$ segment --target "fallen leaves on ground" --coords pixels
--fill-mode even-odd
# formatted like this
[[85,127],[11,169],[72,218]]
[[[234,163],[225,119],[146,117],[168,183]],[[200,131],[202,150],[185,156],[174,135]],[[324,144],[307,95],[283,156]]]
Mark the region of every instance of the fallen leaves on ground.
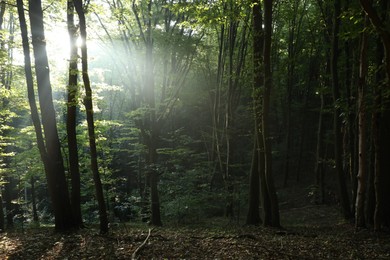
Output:
[[[349,223],[316,226],[312,223],[308,226],[300,225],[294,226],[283,229],[272,229],[261,227],[243,227],[226,222],[225,226],[202,228],[178,227],[165,227],[153,228],[150,236],[145,244],[137,253],[136,259],[390,259],[390,235],[385,233],[379,234],[364,230],[357,233]],[[0,234],[0,259],[130,259],[135,250],[144,242],[148,234],[148,227],[133,226],[129,224],[120,224],[107,235],[103,236],[97,234],[97,230],[89,229],[84,229],[72,234],[66,234],[54,233],[52,229],[43,228]]]

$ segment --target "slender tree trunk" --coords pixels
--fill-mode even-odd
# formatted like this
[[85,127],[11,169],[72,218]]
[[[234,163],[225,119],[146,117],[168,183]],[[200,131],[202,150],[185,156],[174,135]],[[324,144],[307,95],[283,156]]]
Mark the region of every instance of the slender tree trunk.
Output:
[[[389,130],[388,121],[389,115],[388,98],[382,96],[379,87],[375,91],[375,108],[373,116],[373,133],[375,158],[374,162],[375,174],[374,181],[376,205],[374,215],[374,229],[378,231],[384,225],[390,225],[390,212],[388,208],[389,203],[385,199],[390,193],[387,192],[387,187],[390,181],[388,175],[383,173],[388,169],[389,164],[388,161],[388,145],[390,142],[387,134]],[[388,13],[389,2],[385,0],[379,2],[380,11],[377,11],[373,6],[373,0],[360,0],[360,4],[364,10],[377,31],[381,40],[383,45],[383,49],[378,48],[378,59],[377,63],[381,64],[384,56],[385,64],[385,69],[387,76],[386,84],[388,88],[390,85],[390,31],[385,20]]]
[[316,154],[315,175],[316,173],[316,183],[318,187],[319,191],[319,203],[323,204],[325,202],[324,179],[324,161],[325,161],[323,149],[323,133],[324,129],[323,124],[324,99],[324,95],[321,91],[321,93],[319,93],[321,102],[318,121],[317,139]]
[[33,220],[35,223],[39,223],[38,213],[36,200],[35,183],[35,179],[33,175],[30,179],[31,191],[31,199],[33,215]]
[[[228,72],[228,89],[226,95],[227,96],[225,112],[225,133],[226,155],[224,174],[225,184],[225,188],[228,195],[227,196],[226,216],[232,218],[234,217],[234,188],[232,182],[232,168],[231,166],[233,162],[232,136],[232,132],[234,123],[233,111],[235,110],[234,105],[234,97],[235,93],[234,78],[235,76],[233,72],[234,58],[233,60],[236,42],[237,32],[237,25],[234,21],[230,21],[229,25],[228,42],[228,65],[229,63]],[[231,9],[233,4],[230,3]]]
[[339,46],[339,37],[340,15],[340,0],[334,0],[333,28],[332,29],[331,56],[331,72],[332,84],[334,108],[334,142],[335,158],[336,170],[338,178],[339,186],[339,194],[342,208],[344,216],[348,220],[351,216],[350,205],[348,195],[347,187],[343,169],[342,153],[341,120],[341,109],[338,104],[340,101],[340,92],[339,79],[338,68]]
[[72,0],[67,0],[67,25],[70,42],[70,55],[67,92],[68,96],[67,105],[67,123],[66,121],[69,160],[69,169],[71,177],[71,203],[74,216],[77,225],[81,227],[83,225],[82,220],[81,208],[80,179],[79,161],[76,126],[77,114],[78,84],[78,68],[77,64],[78,60],[77,45],[77,29],[74,22],[74,5]]
[[[382,112],[383,106],[382,98],[383,92],[381,86],[386,77],[386,72],[382,65],[385,54],[384,46],[378,37],[376,52],[376,61],[377,67],[382,69],[377,70],[375,79],[374,96],[374,107],[372,115],[372,130],[374,150],[374,174],[375,206],[373,218],[374,228],[375,231],[380,231],[384,223],[385,225],[385,212],[383,208],[386,207],[383,197],[386,184],[383,174],[384,170],[382,170],[387,168],[383,161],[384,158],[382,154],[387,154],[386,151],[387,144],[385,143],[387,138],[382,138],[381,134],[381,130],[386,123],[381,121],[385,119]],[[387,1],[383,0],[380,3],[382,11],[382,20],[386,20],[386,11],[389,5]]]
[[[359,83],[358,90],[358,94],[359,106],[358,111],[359,133],[358,150],[359,148],[359,164],[357,180],[358,180],[358,185],[356,202],[355,223],[356,228],[365,227],[365,202],[366,198],[367,176],[367,168],[366,161],[367,163],[366,140],[366,119],[365,96],[365,92],[366,78],[368,67],[367,55],[368,41],[366,32],[363,29],[362,37],[360,55]],[[365,28],[367,28],[368,24],[367,18],[366,17]]]
[[279,227],[280,225],[279,209],[278,200],[274,184],[272,168],[272,150],[271,146],[270,123],[270,104],[272,83],[271,60],[271,53],[272,31],[272,0],[264,0],[264,51],[263,49],[264,57],[264,83],[263,106],[262,125],[264,145],[265,159],[265,177],[267,185],[268,193],[270,199],[271,213],[272,218],[271,221],[271,226],[275,227]]
[[[15,179],[11,176],[10,171],[10,157],[6,155],[10,152],[10,145],[6,145],[0,150],[4,155],[2,158],[2,163],[3,173],[2,178],[4,182],[0,187],[4,185],[4,195],[6,214],[7,223],[7,227],[11,228],[13,227],[14,209],[14,204],[11,202],[18,196],[15,196]],[[8,86],[7,79],[7,75],[9,70],[6,66],[6,64],[1,64],[0,71],[0,88],[7,90],[11,89],[9,84]],[[6,5],[5,1],[0,1],[0,30],[3,31],[4,16],[6,9]],[[0,34],[0,47],[1,55],[3,55],[7,52],[5,43],[7,43],[5,39],[4,34]],[[2,97],[1,108],[4,109],[8,109],[9,105],[9,101],[8,97]],[[5,138],[9,135],[9,130],[5,129],[0,130],[1,135]],[[5,115],[1,115],[0,118],[1,122],[6,122],[7,120]],[[9,33],[12,34],[11,30]],[[1,62],[4,63],[4,61]],[[3,214],[3,212],[0,213]],[[4,220],[4,214],[3,217]]]
[[0,192],[0,233],[4,232],[5,228],[5,223],[4,212],[3,199]]
[[287,86],[286,115],[286,145],[285,149],[284,170],[284,177],[283,186],[287,188],[287,183],[289,178],[290,162],[290,154],[292,137],[291,128],[292,130],[291,121],[291,116],[292,92],[295,79],[294,80],[295,74],[295,43],[294,45],[296,20],[298,8],[298,4],[294,1],[293,15],[294,15],[292,19],[291,24],[289,23],[288,49],[287,82]]
[[148,163],[147,177],[149,181],[150,187],[151,211],[151,225],[160,226],[162,225],[160,209],[160,203],[158,189],[158,169],[154,166],[156,166],[158,154],[157,152],[159,133],[159,126],[156,119],[155,90],[154,76],[153,53],[152,24],[152,0],[149,0],[147,5],[148,11],[146,15],[147,20],[146,24],[145,43],[146,52],[145,55],[144,82],[145,82],[144,89],[144,100],[149,109],[149,110],[145,116],[146,126],[149,132],[146,136],[147,141],[146,144],[148,148],[147,165]]
[[108,231],[108,219],[105,200],[104,198],[103,189],[100,177],[98,163],[98,157],[97,153],[94,120],[93,106],[92,99],[92,91],[88,71],[88,60],[87,43],[86,45],[87,38],[86,23],[85,16],[83,8],[82,0],[73,0],[74,6],[78,15],[79,19],[80,31],[80,35],[82,42],[81,48],[82,66],[82,75],[85,91],[84,105],[85,105],[88,129],[89,142],[90,148],[91,164],[91,168],[94,182],[95,186],[96,197],[98,204],[99,210],[100,228],[100,232],[105,235]]
[[[382,92],[380,87],[379,87],[383,79],[383,69],[377,71],[376,76],[376,87],[374,87],[374,109],[372,115],[372,129],[374,152],[374,179],[375,201],[375,206],[373,219],[374,225],[374,230],[378,232],[381,228],[383,220],[382,209],[383,205],[382,198],[383,194],[381,182],[382,177],[381,176],[381,145],[382,147],[381,140],[380,132],[381,127],[380,123],[382,115],[381,111],[382,101]],[[383,58],[384,52],[383,46],[378,39],[377,48],[377,55],[376,62],[378,67],[381,67]]]
[[356,176],[357,178],[356,161],[355,163],[356,156],[355,141],[356,137],[355,130],[355,126],[356,122],[355,117],[356,108],[355,107],[355,103],[354,92],[352,92],[352,80],[354,77],[354,66],[350,63],[352,63],[353,58],[351,53],[353,48],[353,43],[347,40],[344,45],[344,51],[346,56],[345,69],[345,80],[347,103],[347,107],[348,115],[346,124],[347,138],[347,143],[345,149],[345,155],[347,159],[347,166],[346,168],[350,177],[351,185],[352,208],[351,211],[352,215],[355,214],[356,198],[357,183]]
[[224,178],[223,173],[224,169],[222,160],[220,138],[220,115],[221,93],[222,77],[224,69],[225,35],[225,24],[220,25],[219,41],[220,39],[218,50],[219,48],[218,56],[217,75],[216,82],[215,95],[214,93],[212,108],[213,106],[212,123],[212,153],[211,158],[214,165],[214,169],[212,181],[212,187],[216,187],[224,183]]
[[261,224],[260,211],[259,212],[260,200],[260,185],[259,162],[259,148],[255,137],[253,151],[250,176],[249,191],[249,206],[246,221],[246,225],[257,225]]

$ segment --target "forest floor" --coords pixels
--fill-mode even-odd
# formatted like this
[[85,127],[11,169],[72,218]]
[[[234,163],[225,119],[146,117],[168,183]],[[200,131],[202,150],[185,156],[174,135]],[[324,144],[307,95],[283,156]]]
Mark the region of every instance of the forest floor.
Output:
[[390,233],[377,233],[367,230],[356,231],[352,224],[345,222],[340,215],[339,211],[335,206],[298,203],[287,201],[281,203],[281,221],[284,229],[275,229],[260,227],[248,227],[223,219],[213,219],[200,225],[178,225],[168,224],[164,227],[152,228],[138,224],[119,224],[111,229],[109,235],[101,236],[96,229],[84,229],[72,234],[64,234],[54,233],[52,228],[41,228],[20,230],[0,234],[0,259],[390,259]]
[[150,236],[148,227],[143,228],[122,224],[111,231],[109,235],[103,236],[97,234],[97,230],[85,229],[73,234],[55,234],[51,228],[41,228],[0,234],[0,259],[166,259],[390,259],[390,234],[380,233],[375,233],[365,230],[356,232],[351,224],[345,223],[328,223],[326,215],[338,213],[333,207],[325,206],[313,206],[293,210],[286,213],[285,217],[292,218],[305,215],[300,225],[291,226],[284,229],[271,229],[260,227],[245,227],[232,224],[221,226],[222,220],[215,224],[215,228],[177,227],[162,227],[151,229]]

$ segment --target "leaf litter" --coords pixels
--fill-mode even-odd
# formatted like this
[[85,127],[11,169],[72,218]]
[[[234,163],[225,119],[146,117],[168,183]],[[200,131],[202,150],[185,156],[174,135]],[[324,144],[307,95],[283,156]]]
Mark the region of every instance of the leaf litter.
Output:
[[[333,218],[327,222],[318,223],[314,222],[298,223],[281,229],[236,225],[226,221],[224,225],[180,226],[175,225],[155,228],[148,234],[149,227],[130,224],[120,224],[111,230],[109,234],[104,236],[97,234],[99,230],[91,229],[85,229],[70,234],[56,233],[50,228],[43,228],[27,229],[0,234],[0,259],[390,259],[390,233],[375,233],[368,230],[356,231],[351,224],[339,221],[335,223]],[[329,208],[313,207],[309,211],[328,211]],[[285,216],[293,217],[291,213],[287,215],[283,212]],[[308,214],[308,208],[303,209]]]

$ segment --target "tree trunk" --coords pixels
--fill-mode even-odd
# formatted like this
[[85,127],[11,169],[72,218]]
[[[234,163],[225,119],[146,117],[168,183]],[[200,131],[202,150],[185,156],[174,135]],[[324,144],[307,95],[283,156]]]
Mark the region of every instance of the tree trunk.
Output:
[[33,220],[35,223],[39,223],[38,213],[36,200],[35,183],[35,178],[32,176],[30,180],[31,190],[31,199],[33,215]]
[[287,187],[287,183],[289,178],[290,162],[290,158],[292,135],[291,131],[292,127],[291,116],[292,95],[293,87],[295,79],[295,43],[294,45],[296,20],[298,13],[298,4],[295,0],[294,4],[292,22],[289,21],[288,44],[287,53],[288,51],[287,72],[287,89],[286,112],[285,110],[286,116],[286,142],[284,164],[284,176],[283,187]]
[[158,191],[158,177],[159,179],[158,173],[156,169],[152,169],[151,174],[150,172],[151,198],[151,224],[157,226],[161,226],[162,224],[160,214],[160,203]]
[[155,100],[154,68],[153,61],[153,50],[152,27],[152,1],[148,0],[147,28],[146,35],[146,46],[145,69],[145,100],[150,110],[147,116],[148,127],[150,132],[148,146],[149,151],[148,158],[149,156],[148,166],[151,167],[150,185],[151,199],[151,225],[161,226],[162,224],[160,212],[160,203],[158,193],[158,173],[156,168],[155,170],[155,165],[157,162],[157,145],[159,134],[158,123],[156,119],[155,107],[156,109]]
[[[380,123],[382,115],[381,111],[382,101],[382,92],[380,87],[379,87],[384,78],[383,75],[384,69],[376,71],[376,83],[374,89],[374,108],[372,114],[372,131],[374,151],[374,159],[373,163],[374,173],[375,205],[373,220],[374,224],[374,230],[378,232],[381,228],[383,221],[382,214],[383,210],[382,209],[383,205],[382,198],[383,194],[381,182],[381,155],[380,155],[382,148],[380,132],[381,127]],[[377,55],[376,62],[378,67],[381,67],[384,53],[383,45],[378,38],[377,49]]]
[[[388,138],[389,126],[389,119],[390,115],[388,103],[388,98],[384,97],[379,87],[374,88],[375,100],[375,108],[373,114],[373,135],[375,159],[374,160],[375,175],[374,179],[375,195],[375,200],[376,202],[374,216],[374,228],[377,232],[384,226],[390,226],[390,207],[387,199],[390,193],[389,193],[387,188],[390,182],[390,178],[385,173],[389,167],[389,162],[388,158],[390,139]],[[380,36],[384,48],[378,48],[377,53],[377,62],[380,67],[384,56],[385,58],[385,69],[387,76],[386,86],[390,87],[390,31],[387,26],[386,20],[388,13],[389,4],[386,0],[378,2],[381,10],[380,12],[374,9],[372,0],[360,0],[361,5]],[[378,71],[376,84],[380,84],[380,71]]]
[[4,232],[5,228],[5,223],[4,212],[3,199],[0,192],[0,233]]
[[222,160],[220,138],[220,127],[221,121],[220,117],[221,95],[222,75],[224,70],[224,66],[225,34],[225,24],[221,24],[220,29],[219,38],[220,40],[218,48],[218,57],[217,74],[215,92],[213,99],[212,109],[213,107],[212,116],[212,138],[211,155],[211,159],[214,164],[214,169],[211,186],[212,188],[222,186],[224,179],[223,173],[224,169]]
[[274,184],[272,168],[272,150],[271,146],[270,123],[270,104],[272,83],[271,60],[272,27],[272,0],[264,0],[264,48],[263,52],[264,58],[264,84],[262,125],[264,145],[265,163],[265,177],[267,185],[268,193],[270,199],[271,213],[271,226],[275,227],[279,227],[280,225],[279,209],[278,200]]
[[246,225],[259,225],[262,221],[260,217],[260,213],[259,209],[260,203],[260,185],[259,162],[259,149],[256,139],[257,141],[256,135],[255,137],[252,159],[250,176],[249,189],[249,206],[246,221]]
[[88,71],[88,56],[86,40],[87,41],[86,23],[85,16],[83,8],[82,0],[73,0],[74,6],[78,15],[79,19],[80,31],[80,35],[82,42],[81,48],[82,64],[82,75],[85,91],[84,105],[85,105],[88,129],[89,142],[90,148],[91,164],[91,168],[94,182],[95,186],[96,197],[98,204],[99,212],[100,228],[100,232],[105,235],[108,231],[108,219],[105,200],[104,198],[103,189],[99,173],[96,143],[94,120],[92,97],[92,91]]
[[35,59],[35,66],[37,81],[43,128],[45,132],[45,140],[43,137],[39,116],[34,93],[33,80],[26,22],[24,12],[23,0],[17,0],[17,5],[20,23],[25,63],[25,69],[28,92],[28,96],[33,124],[36,132],[38,148],[44,165],[48,186],[54,212],[56,230],[61,231],[68,230],[74,227],[74,223],[68,195],[67,186],[57,130],[52,95],[50,80],[50,76],[45,45],[43,22],[43,15],[40,0],[29,1],[29,10],[32,35],[32,40]]
[[[14,207],[12,202],[17,196],[15,193],[16,184],[15,186],[15,179],[11,176],[10,167],[10,158],[7,154],[11,153],[10,149],[10,145],[3,143],[1,143],[5,146],[0,148],[0,152],[2,153],[2,167],[3,173],[2,178],[4,182],[0,187],[4,185],[4,195],[6,214],[7,223],[7,227],[11,228],[13,227]],[[10,86],[7,81],[6,76],[9,70],[5,64],[1,64],[0,71],[0,88],[5,88],[3,89],[10,90]],[[0,31],[4,31],[3,25],[6,8],[6,4],[3,0],[0,3]],[[6,43],[5,39],[4,34],[0,34],[0,49],[2,56],[7,52],[5,43]],[[8,97],[1,97],[2,101],[1,106],[2,109],[9,109],[9,101]],[[0,134],[6,139],[9,135],[9,130],[5,129],[1,129]],[[1,115],[0,118],[1,122],[6,122],[7,120],[6,115]],[[3,218],[4,223],[4,216],[2,211],[1,213]],[[9,33],[12,34],[11,30]]]
[[253,15],[253,102],[254,124],[254,146],[250,178],[249,208],[246,223],[252,225],[257,225],[261,223],[259,211],[260,197],[263,208],[264,218],[264,225],[271,225],[270,203],[266,183],[265,173],[264,150],[262,130],[262,124],[261,111],[262,107],[261,90],[264,84],[264,77],[262,69],[263,60],[264,36],[262,25],[263,24],[261,3],[257,0],[253,0],[253,5],[252,9]]
[[67,0],[67,25],[70,42],[70,55],[67,92],[68,96],[67,105],[67,123],[66,121],[69,160],[69,169],[71,177],[71,204],[76,224],[80,227],[83,225],[82,220],[81,208],[80,181],[79,159],[78,150],[76,126],[77,114],[78,84],[78,68],[77,64],[78,60],[77,45],[77,29],[74,22],[74,5],[72,0]]
[[323,127],[324,121],[323,117],[324,111],[324,95],[321,91],[321,93],[319,93],[321,101],[321,102],[318,121],[317,140],[316,151],[316,162],[315,166],[316,184],[318,186],[319,198],[319,203],[322,204],[325,202],[324,180],[324,163],[325,159],[324,156],[323,147],[324,125]]
[[334,121],[333,125],[334,131],[334,152],[337,176],[338,176],[339,188],[339,195],[344,216],[347,219],[351,218],[351,214],[347,188],[343,167],[342,155],[341,118],[341,109],[339,104],[340,100],[340,90],[338,72],[339,41],[340,12],[340,0],[334,0],[333,28],[332,29],[331,54],[331,64],[330,62],[332,83],[334,110]]
[[[358,134],[359,163],[357,181],[358,179],[357,197],[356,199],[355,226],[357,228],[365,227],[365,205],[367,181],[367,168],[366,164],[367,160],[366,145],[366,119],[365,96],[365,89],[367,72],[368,68],[367,53],[368,44],[367,35],[363,29],[362,37],[360,55],[359,83],[358,90],[358,99],[359,103],[358,112],[359,136]],[[368,24],[367,18],[366,17],[365,28],[367,28]]]

